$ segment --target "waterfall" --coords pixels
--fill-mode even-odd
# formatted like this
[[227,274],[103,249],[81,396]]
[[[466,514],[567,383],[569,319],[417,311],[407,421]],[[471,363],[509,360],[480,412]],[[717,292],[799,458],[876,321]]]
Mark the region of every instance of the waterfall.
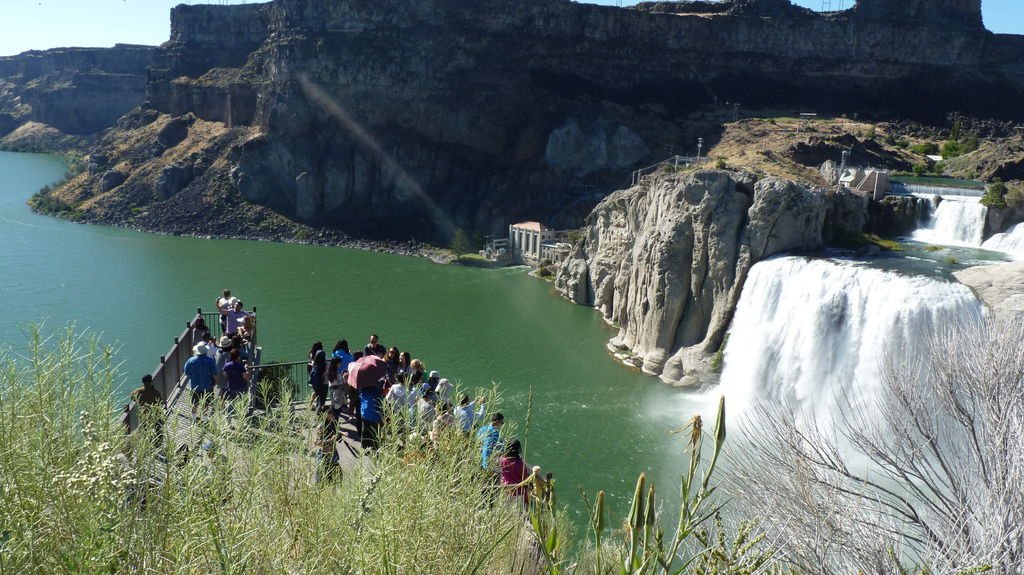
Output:
[[987,208],[980,204],[980,200],[964,197],[942,199],[936,208],[933,201],[930,215],[922,226],[911,235],[914,240],[931,244],[977,247],[982,244]]
[[1015,260],[1024,260],[1024,223],[1014,226],[1004,233],[996,234],[982,244],[983,248],[994,251],[1002,252],[1007,254]]
[[913,353],[930,328],[983,313],[981,304],[965,286],[930,278],[883,271],[844,261],[783,257],[757,263],[750,271],[735,314],[726,348],[720,388],[713,395],[725,394],[727,403],[741,410],[754,397],[794,400],[824,415],[834,406],[834,400],[842,394],[859,403],[877,395],[882,388],[879,363],[885,353]]

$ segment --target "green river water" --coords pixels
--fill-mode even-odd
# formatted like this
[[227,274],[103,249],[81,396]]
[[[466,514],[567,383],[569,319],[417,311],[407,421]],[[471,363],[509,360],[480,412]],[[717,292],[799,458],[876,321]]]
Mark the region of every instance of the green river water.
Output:
[[117,343],[124,376],[120,387],[124,393],[153,368],[197,307],[212,309],[215,298],[225,286],[259,311],[264,360],[291,361],[303,359],[312,341],[321,340],[328,346],[341,337],[360,347],[370,332],[378,332],[384,345],[397,345],[464,386],[477,387],[497,382],[504,395],[503,412],[522,428],[530,386],[535,395],[526,460],[556,473],[560,496],[579,524],[583,513],[577,485],[592,495],[605,488],[618,515],[625,513],[637,474],[646,471],[666,495],[677,492],[684,440],[668,432],[683,425],[697,404],[688,395],[614,362],[604,348],[613,332],[593,310],[557,298],[551,286],[516,269],[485,270],[435,264],[425,259],[336,248],[261,242],[171,237],[106,227],[76,224],[31,213],[25,202],[36,190],[63,177],[64,163],[53,156],[0,153],[0,343],[16,347],[25,345],[24,327],[43,320],[49,330],[72,323],[102,334],[104,342]]

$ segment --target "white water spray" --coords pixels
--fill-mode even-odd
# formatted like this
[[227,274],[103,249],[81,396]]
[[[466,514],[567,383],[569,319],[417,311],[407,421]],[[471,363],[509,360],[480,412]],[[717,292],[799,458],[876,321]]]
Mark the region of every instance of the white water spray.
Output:
[[921,276],[910,276],[863,267],[851,262],[785,257],[757,263],[751,270],[740,299],[725,352],[721,386],[713,395],[725,394],[727,403],[740,411],[756,397],[794,401],[824,416],[834,407],[836,399],[844,395],[859,406],[881,392],[880,363],[884,353],[913,353],[929,329],[982,313],[982,305],[965,286]]
[[930,203],[929,216],[924,225],[913,233],[912,239],[929,244],[977,247],[982,244],[987,208],[980,204],[980,199],[967,197],[943,198],[936,207],[933,197],[927,197]]
[[1010,256],[1015,260],[1024,260],[1024,223],[1014,226],[1004,233],[996,234],[982,244],[982,247],[986,249],[1005,253]]

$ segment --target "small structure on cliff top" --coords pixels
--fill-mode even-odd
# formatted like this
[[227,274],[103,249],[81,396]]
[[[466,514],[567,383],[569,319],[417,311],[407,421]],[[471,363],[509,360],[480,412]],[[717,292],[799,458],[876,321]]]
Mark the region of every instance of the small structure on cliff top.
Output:
[[870,168],[866,169],[859,167],[850,167],[845,169],[839,178],[839,184],[858,194],[870,197],[876,201],[881,201],[891,190],[891,186],[888,171]]

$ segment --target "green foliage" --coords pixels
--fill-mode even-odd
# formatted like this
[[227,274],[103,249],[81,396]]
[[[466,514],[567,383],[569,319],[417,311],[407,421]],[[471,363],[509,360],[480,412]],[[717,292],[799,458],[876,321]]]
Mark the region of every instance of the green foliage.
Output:
[[582,240],[584,236],[581,230],[572,230],[568,232],[568,243],[574,246]]
[[981,204],[990,208],[997,209],[1005,209],[1008,205],[1005,197],[1007,193],[1006,185],[1000,180],[996,179],[987,189],[981,200]]
[[454,236],[451,242],[450,248],[457,257],[467,253],[475,251],[473,244],[467,234],[462,228],[458,228],[455,232]]
[[935,163],[932,170],[932,174],[937,177],[942,177],[944,173],[945,167],[945,162],[941,161]]
[[944,158],[954,158],[963,154],[964,152],[959,143],[953,140],[949,140],[942,145],[941,154]]
[[956,121],[952,127],[951,136],[951,140],[957,143],[960,139],[962,126],[960,121]]
[[55,188],[48,185],[44,187],[30,198],[27,203],[32,210],[41,214],[68,218],[69,219],[78,219],[82,214],[76,207],[53,194]]
[[910,146],[910,150],[916,153],[923,155],[933,155],[937,154],[940,150],[938,144],[931,142],[924,142],[926,143],[917,144]]
[[[681,479],[679,517],[673,534],[669,538],[660,522],[655,486],[642,474],[638,477],[628,514],[619,530],[606,533],[615,524],[608,522],[603,491],[598,493],[593,504],[584,497],[589,511],[592,546],[571,568],[565,561],[545,550],[546,574],[553,575],[572,573],[630,575],[679,575],[684,573],[719,574],[745,574],[768,568],[775,552],[766,549],[761,535],[755,533],[751,524],[746,524],[729,540],[717,519],[721,504],[716,502],[711,479],[726,438],[724,397],[719,404],[714,430],[710,435],[706,434],[700,416],[694,416],[688,426],[678,430],[686,432],[689,464]],[[543,531],[543,521],[531,519],[542,548],[547,549],[551,531]],[[711,439],[711,458],[706,463],[703,459],[705,438]],[[542,509],[532,513],[531,517],[544,514]]]
[[918,164],[913,166],[913,174],[918,177],[924,176],[928,170],[927,166],[923,164]]
[[[112,350],[68,331],[47,340],[35,329],[26,353],[0,352],[0,562],[2,573],[372,573],[504,573],[525,560],[523,515],[513,501],[499,494],[480,465],[478,446],[458,432],[442,433],[437,443],[399,443],[396,429],[386,429],[384,447],[331,482],[291,429],[308,429],[317,423],[281,408],[267,417],[243,422],[219,408],[195,434],[193,448],[205,442],[213,447],[185,453],[155,442],[151,427],[127,437],[117,420],[122,408],[113,399],[118,375]],[[178,422],[168,420],[164,425],[170,435]],[[161,417],[156,410],[143,417]]]
[[542,267],[538,270],[537,275],[542,278],[546,278],[554,276],[554,273],[547,267]]
[[868,140],[872,140],[876,139],[877,133],[876,126],[872,125],[868,130],[866,134],[865,135],[865,139]]
[[728,165],[724,158],[717,158],[714,165],[715,169],[723,170],[728,169]]

